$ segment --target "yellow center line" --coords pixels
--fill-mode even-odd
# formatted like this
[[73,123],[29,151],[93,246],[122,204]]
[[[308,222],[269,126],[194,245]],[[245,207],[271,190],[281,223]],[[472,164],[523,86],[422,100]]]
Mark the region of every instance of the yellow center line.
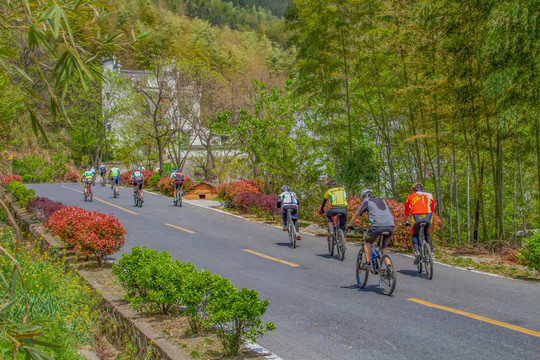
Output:
[[290,262],[276,258],[263,254],[256,252],[252,250],[247,249],[243,249],[243,251],[262,257],[267,259],[282,263],[288,265],[292,267],[300,267],[300,265]]
[[164,223],[164,225],[174,228],[187,232],[191,234],[195,234],[196,232],[190,230],[174,225],[166,223]]
[[[101,202],[111,206],[127,212],[132,214],[137,215],[137,213],[127,209],[121,207],[108,202],[100,199],[94,196],[93,195],[93,199],[94,199]],[[84,194],[83,192],[72,188],[61,185],[62,188],[68,189],[79,193]]]
[[408,300],[430,307],[436,308],[468,317],[481,321],[496,325],[520,332],[540,338],[540,332],[538,332],[517,326],[495,320],[491,319],[478,315],[455,309],[431,303],[419,299],[411,298]]

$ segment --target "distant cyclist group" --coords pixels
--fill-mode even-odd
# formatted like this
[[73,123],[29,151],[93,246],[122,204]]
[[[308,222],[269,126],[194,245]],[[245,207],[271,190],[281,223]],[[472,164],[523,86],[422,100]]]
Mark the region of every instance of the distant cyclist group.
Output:
[[[102,163],[99,167],[101,185],[106,186],[107,177],[110,181],[114,199],[115,198],[119,197],[120,169],[117,167],[112,167],[107,171],[107,166]],[[139,166],[134,168],[129,181],[133,186],[133,194],[136,206],[142,206],[144,200],[143,195],[144,174],[143,172],[144,168]],[[95,183],[97,171],[96,171],[95,167],[88,167],[82,176],[82,180],[84,183],[84,195],[85,201],[92,199],[92,187]],[[174,200],[176,205],[178,197],[182,195],[182,191],[184,180],[184,175],[175,168],[174,168],[169,176],[169,181],[174,187]]]

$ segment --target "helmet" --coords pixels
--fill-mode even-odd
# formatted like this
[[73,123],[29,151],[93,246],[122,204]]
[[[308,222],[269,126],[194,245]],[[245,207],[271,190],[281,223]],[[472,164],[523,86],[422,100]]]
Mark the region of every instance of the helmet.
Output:
[[328,179],[327,186],[329,188],[337,186],[337,184],[336,180],[332,179],[330,179],[329,181]]
[[283,192],[288,191],[290,191],[290,190],[289,186],[285,185],[284,184],[281,188],[282,193]]
[[136,170],[141,171],[142,171],[142,167],[139,166],[139,168],[138,166]]
[[89,167],[87,167],[86,171],[91,171],[91,168]]
[[176,168],[174,168],[173,171],[176,172],[179,170]]
[[373,196],[373,191],[370,189],[366,188],[362,190],[361,194],[360,199],[365,199],[363,198],[369,195]]
[[412,190],[415,191],[423,191],[424,189],[423,185],[419,182],[412,184]]

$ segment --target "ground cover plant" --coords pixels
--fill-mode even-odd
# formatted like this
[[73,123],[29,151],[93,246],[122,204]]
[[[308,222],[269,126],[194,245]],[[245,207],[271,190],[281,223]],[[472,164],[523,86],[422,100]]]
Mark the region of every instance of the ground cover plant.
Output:
[[56,154],[51,156],[50,160],[45,159],[36,155],[25,156],[20,159],[13,159],[13,167],[25,183],[34,183],[51,182],[63,179],[66,172],[66,165],[68,162],[68,156],[61,154]]
[[[91,344],[98,325],[99,315],[96,311],[98,300],[93,291],[70,269],[61,260],[52,258],[45,253],[40,254],[27,246],[23,251],[17,251],[16,258],[24,283],[13,277],[13,261],[7,254],[0,251],[0,297],[3,305],[0,311],[0,358],[13,358],[13,339],[19,343],[17,360],[27,353],[32,353],[32,359],[85,359],[77,352],[82,345]],[[10,254],[14,254],[14,236],[9,228],[0,228],[0,246]],[[20,333],[28,333],[27,337],[15,338],[9,332],[15,328]],[[4,302],[7,298],[11,302]]]
[[64,206],[61,202],[51,200],[45,197],[38,196],[34,199],[30,200],[26,206],[27,210],[32,212],[39,216],[42,221],[46,221],[53,213],[60,209]]
[[228,183],[219,185],[215,190],[219,198],[227,202],[233,202],[235,196],[241,193],[247,193],[258,194],[260,189],[258,181],[255,179],[248,179],[250,180],[245,180]]
[[34,189],[29,189],[19,181],[14,180],[10,182],[8,186],[8,190],[18,201],[21,206],[25,206],[28,202],[36,197],[36,193]]
[[537,272],[540,273],[540,233],[537,232],[532,236],[524,240],[524,247],[519,250],[518,258],[520,263],[524,265],[528,268]]
[[233,203],[234,207],[248,213],[252,213],[265,216],[270,216],[274,215],[277,209],[277,195],[266,195],[258,193],[243,192],[234,196],[232,203]]
[[125,230],[119,221],[112,215],[107,215],[99,212],[91,211],[72,206],[61,208],[52,214],[47,221],[46,226],[53,234],[58,236],[79,254],[85,256],[95,255],[98,264],[102,267],[105,256],[112,254],[119,250],[125,242]]
[[22,182],[22,180],[20,176],[15,174],[13,175],[5,175],[0,178],[0,184],[5,187],[7,187],[11,181],[15,180],[19,182]]
[[79,174],[75,172],[69,172],[64,175],[64,181],[69,182],[75,182],[79,181],[80,178],[81,180],[81,174]]

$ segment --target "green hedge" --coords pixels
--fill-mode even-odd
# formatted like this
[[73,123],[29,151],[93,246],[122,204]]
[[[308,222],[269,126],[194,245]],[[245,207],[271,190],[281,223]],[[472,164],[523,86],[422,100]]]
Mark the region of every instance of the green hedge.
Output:
[[31,200],[36,199],[36,193],[34,189],[29,189],[19,181],[14,180],[10,182],[8,186],[8,190],[12,195],[16,197],[20,205],[24,207]]
[[25,156],[21,159],[17,159],[13,160],[13,166],[14,172],[21,176],[23,182],[28,183],[37,183],[50,182],[63,179],[63,177],[66,172],[66,165],[69,159],[66,155],[60,154],[56,154],[52,156],[50,161],[35,155]]

